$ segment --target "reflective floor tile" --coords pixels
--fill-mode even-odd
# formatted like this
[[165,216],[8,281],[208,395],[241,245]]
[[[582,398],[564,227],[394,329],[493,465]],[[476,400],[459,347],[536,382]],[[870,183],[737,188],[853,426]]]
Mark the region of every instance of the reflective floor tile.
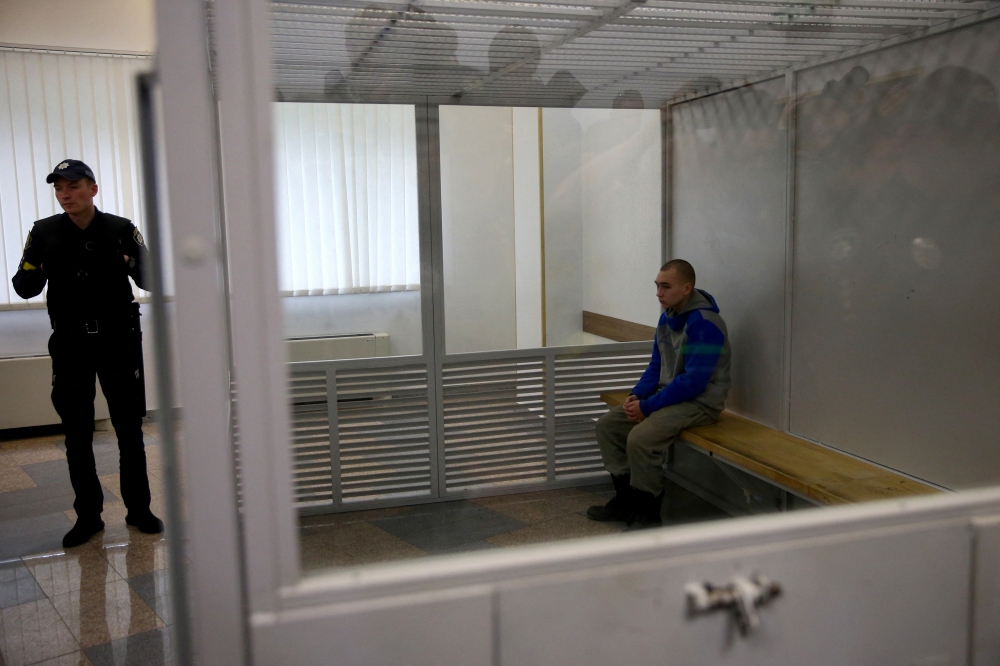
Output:
[[171,624],[172,612],[169,570],[159,570],[132,577],[127,580],[139,597],[143,599],[166,624]]
[[482,540],[492,536],[524,527],[524,523],[468,501],[459,501],[415,506],[408,513],[394,517],[370,521],[375,525],[429,553],[453,552],[462,545]]
[[35,601],[0,610],[0,662],[8,666],[26,666],[77,651],[81,648],[48,598]]
[[55,445],[54,441],[46,439],[29,439],[0,443],[0,458],[6,458],[18,465],[30,464],[65,459],[65,453]]
[[504,547],[539,543],[591,536],[595,536],[619,533],[623,530],[625,524],[617,523],[604,523],[593,521],[580,514],[570,514],[555,519],[494,536],[487,539],[490,543]]
[[591,506],[598,504],[602,505],[607,501],[600,496],[571,489],[566,489],[560,492],[548,491],[475,499],[475,503],[530,525],[543,522],[574,513],[583,513]]
[[31,573],[20,560],[0,562],[0,609],[11,607],[44,598],[44,592],[35,580]]
[[47,595],[51,597],[93,588],[102,588],[107,584],[122,578],[109,563],[100,549],[87,545],[57,553],[33,557],[25,557],[23,561]]
[[142,633],[165,626],[153,611],[135,592],[125,580],[117,580],[101,588],[95,587],[82,591],[56,596],[50,600],[73,634],[84,648],[91,647],[136,634]]
[[92,666],[92,663],[82,651],[78,651],[72,653],[44,661],[32,666]]
[[2,493],[36,487],[36,483],[22,468],[11,460],[0,461],[0,493]]
[[129,532],[129,543],[122,545],[113,545],[105,546],[104,553],[110,563],[123,578],[129,578],[154,571],[166,569],[168,565],[168,553],[167,544],[161,535],[146,535],[133,528]]
[[153,631],[137,634],[108,643],[84,649],[86,654],[94,666],[160,666],[172,663],[172,646],[168,629],[158,629]]
[[359,522],[323,528],[314,528],[314,532],[300,540],[300,550],[303,571],[313,571],[333,567],[392,561],[425,555],[424,551],[403,540],[392,535],[368,522]]

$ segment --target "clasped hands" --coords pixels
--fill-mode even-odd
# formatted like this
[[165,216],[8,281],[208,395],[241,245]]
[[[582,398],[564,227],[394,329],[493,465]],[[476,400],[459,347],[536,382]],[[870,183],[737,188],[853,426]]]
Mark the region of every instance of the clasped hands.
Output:
[[643,421],[645,417],[640,408],[639,398],[634,395],[629,395],[624,404],[623,407],[627,417],[632,421],[638,423]]

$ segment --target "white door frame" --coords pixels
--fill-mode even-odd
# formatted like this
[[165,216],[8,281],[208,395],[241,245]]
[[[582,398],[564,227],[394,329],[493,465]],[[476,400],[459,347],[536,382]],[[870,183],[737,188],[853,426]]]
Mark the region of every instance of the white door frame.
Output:
[[[270,104],[273,92],[268,3],[263,0],[215,0],[216,93],[224,151],[221,156],[230,258],[232,347],[239,391],[244,533],[241,553],[229,430],[229,377],[216,180],[216,147],[203,0],[158,0],[157,15],[168,189],[166,196],[177,259],[175,270],[181,402],[184,406],[185,498],[191,518],[188,529],[195,652],[198,664],[248,664],[244,620],[249,620],[253,659],[259,664],[294,663],[293,654],[331,656],[347,631],[377,641],[389,636],[412,651],[413,663],[449,661],[445,648],[458,636],[488,663],[496,656],[495,599],[503,586],[532,577],[570,574],[744,547],[878,530],[966,524],[975,535],[980,576],[974,606],[977,618],[1000,618],[1000,589],[996,574],[1000,553],[1000,489],[719,523],[491,553],[484,552],[357,569],[300,580],[296,514],[292,505],[282,321],[274,249]],[[975,627],[972,636],[978,656],[1000,658],[1000,642],[987,628]],[[317,620],[327,621],[321,631],[311,631]]]

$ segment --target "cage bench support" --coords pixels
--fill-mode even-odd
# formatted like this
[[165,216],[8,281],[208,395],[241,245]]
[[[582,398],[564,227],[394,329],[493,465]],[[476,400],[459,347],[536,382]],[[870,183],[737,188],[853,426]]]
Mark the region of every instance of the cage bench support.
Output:
[[[884,499],[893,499],[937,493],[937,489],[850,456],[760,424],[726,411],[715,424],[688,429],[681,433],[681,439],[704,450],[713,456],[736,465],[820,504],[827,505],[847,504]],[[629,394],[626,390],[600,393],[601,400],[612,407],[623,404]]]

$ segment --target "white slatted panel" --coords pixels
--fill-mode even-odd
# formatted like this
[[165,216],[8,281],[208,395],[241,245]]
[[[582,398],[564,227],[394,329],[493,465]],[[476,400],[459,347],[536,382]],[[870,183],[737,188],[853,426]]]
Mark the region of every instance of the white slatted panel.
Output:
[[421,365],[367,369],[337,369],[336,376],[340,482],[343,504],[356,503],[394,498],[402,500],[430,496],[432,492],[431,449],[429,434],[428,389],[426,367]]
[[599,398],[601,392],[613,390],[629,390],[635,386],[649,362],[651,351],[619,351],[557,355],[555,361],[555,462],[557,480],[604,472],[595,432],[595,421],[609,409]]
[[331,457],[327,380],[325,371],[294,372],[290,379],[289,389],[291,405],[294,497],[299,506],[333,501],[333,487]]
[[59,161],[68,158],[82,159],[94,170],[100,190],[95,200],[98,209],[131,219],[142,230],[143,223],[134,81],[137,73],[150,68],[148,57],[59,54],[0,49],[0,256],[0,279],[0,310],[41,306],[45,294],[25,302],[14,292],[10,282],[20,261],[23,245],[34,221],[61,212],[45,177]]
[[449,492],[474,488],[523,482],[544,482],[547,477],[547,456],[544,390],[545,386],[544,359],[528,358],[444,364],[444,439],[446,462],[446,487]]

